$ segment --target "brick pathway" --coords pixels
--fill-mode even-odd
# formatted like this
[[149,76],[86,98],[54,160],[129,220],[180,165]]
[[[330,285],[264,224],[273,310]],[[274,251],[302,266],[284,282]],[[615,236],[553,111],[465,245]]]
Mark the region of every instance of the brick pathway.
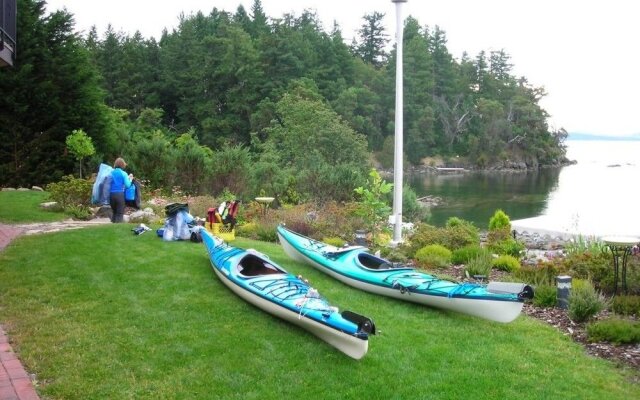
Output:
[[[11,348],[8,338],[0,324],[0,400],[40,400],[30,378],[24,369],[20,361]],[[87,221],[72,221],[72,220],[48,223],[40,223],[26,224],[15,226],[4,224],[0,224],[0,252],[16,237],[23,234],[27,235],[58,231],[66,229],[76,229],[88,226],[111,223],[108,218],[100,218]]]
[[[8,338],[1,325],[0,328],[0,400],[40,400],[29,376],[13,351]],[[0,252],[16,237],[23,233],[23,229],[14,227],[8,225],[0,224]]]
[[0,325],[0,400],[40,400],[29,376],[24,369],[20,361],[12,350],[11,346],[5,333]]
[[2,250],[10,243],[12,239],[18,236],[24,232],[22,228],[15,227],[8,225],[0,224],[0,251]]

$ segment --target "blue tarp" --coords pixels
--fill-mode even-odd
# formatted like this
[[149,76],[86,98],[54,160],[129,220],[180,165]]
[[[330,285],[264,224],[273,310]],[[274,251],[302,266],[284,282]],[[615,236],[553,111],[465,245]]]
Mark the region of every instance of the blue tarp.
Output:
[[109,205],[109,201],[111,178],[111,173],[113,168],[107,164],[101,163],[99,169],[95,182],[93,186],[92,195],[92,204],[101,205]]
[[195,225],[194,217],[185,209],[181,209],[174,215],[166,219],[165,224],[163,228],[158,229],[157,233],[164,241],[185,240],[190,240],[192,229]]

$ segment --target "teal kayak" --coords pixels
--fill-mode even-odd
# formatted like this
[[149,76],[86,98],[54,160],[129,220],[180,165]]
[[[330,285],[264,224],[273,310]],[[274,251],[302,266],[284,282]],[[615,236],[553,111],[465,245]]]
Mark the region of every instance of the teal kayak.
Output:
[[202,227],[200,232],[214,271],[220,280],[237,295],[256,307],[305,329],[354,359],[360,359],[367,353],[369,336],[375,334],[375,325],[371,319],[349,311],[339,312],[338,308],[333,306],[303,279],[290,274],[263,254],[251,249],[247,250],[230,246],[220,239],[214,236]]
[[389,261],[367,252],[367,248],[360,246],[335,247],[294,232],[281,225],[277,227],[279,241],[287,255],[296,260],[308,264],[353,287],[373,293],[447,310],[458,312],[490,320],[504,323],[513,321],[521,313],[525,299],[533,298],[533,290],[530,286],[520,283],[491,282],[487,285],[466,282],[460,283],[444,280],[407,266],[398,266]]

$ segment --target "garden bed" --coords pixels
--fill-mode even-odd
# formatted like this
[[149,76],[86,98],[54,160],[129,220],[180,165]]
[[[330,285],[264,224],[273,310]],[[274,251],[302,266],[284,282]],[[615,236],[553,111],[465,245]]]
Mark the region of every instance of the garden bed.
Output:
[[[567,311],[559,308],[544,308],[536,307],[530,304],[524,304],[523,313],[553,326],[576,342],[584,346],[587,353],[594,356],[610,360],[620,364],[632,367],[640,372],[640,345],[616,345],[606,342],[596,342],[592,343],[587,340],[586,323],[577,323],[572,321],[569,317]],[[603,311],[596,316],[596,320],[608,319],[613,315],[608,311]],[[640,383],[640,375],[636,378]]]
[[[586,327],[588,323],[576,323],[569,318],[567,311],[556,307],[548,308],[537,307],[531,304],[525,304],[522,312],[530,317],[535,318],[556,328],[563,334],[568,336],[574,341],[584,346],[586,352],[593,356],[609,360],[621,365],[627,366],[636,370],[640,373],[640,344],[630,345],[616,345],[606,342],[589,342],[587,336]],[[438,275],[446,276],[461,279],[464,277],[464,267],[454,265],[446,269],[442,269],[438,271]],[[491,280],[504,281],[506,273],[493,269],[489,278]],[[609,311],[605,310],[596,315],[595,320],[602,320],[611,318],[613,314]],[[636,375],[636,381],[640,383],[640,374]]]

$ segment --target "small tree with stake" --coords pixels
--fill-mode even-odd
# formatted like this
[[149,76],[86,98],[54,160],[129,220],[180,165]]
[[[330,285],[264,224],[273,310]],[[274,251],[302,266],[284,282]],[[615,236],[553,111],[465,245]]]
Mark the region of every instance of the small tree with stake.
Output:
[[78,160],[80,165],[80,177],[82,180],[82,163],[84,158],[91,156],[95,153],[95,149],[91,139],[82,129],[72,130],[72,134],[66,137],[66,145],[71,153],[75,156],[76,160]]

